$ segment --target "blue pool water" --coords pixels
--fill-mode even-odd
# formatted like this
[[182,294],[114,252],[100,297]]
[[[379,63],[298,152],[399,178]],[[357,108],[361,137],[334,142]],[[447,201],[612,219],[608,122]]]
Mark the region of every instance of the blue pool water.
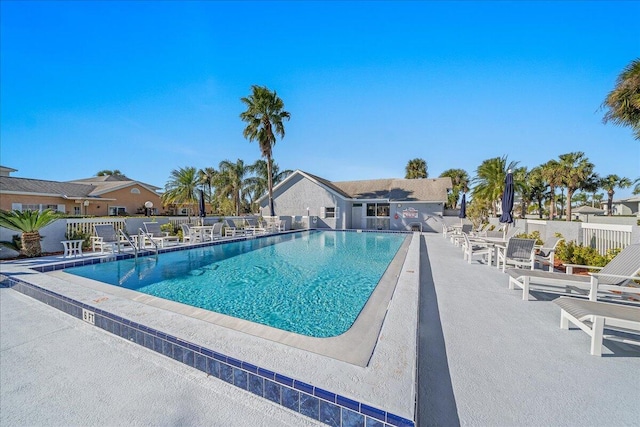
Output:
[[143,293],[313,337],[330,337],[340,335],[350,328],[406,237],[400,234],[327,231],[307,231],[165,253],[155,256],[123,260],[65,269],[69,273],[137,291]]

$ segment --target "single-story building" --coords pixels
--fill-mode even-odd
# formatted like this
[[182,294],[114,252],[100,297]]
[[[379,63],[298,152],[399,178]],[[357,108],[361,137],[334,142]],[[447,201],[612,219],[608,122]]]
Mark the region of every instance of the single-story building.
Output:
[[[0,166],[0,210],[41,210],[50,209],[70,215],[113,216],[117,215],[154,214],[163,213],[164,209],[160,196],[158,187],[133,180],[123,175],[96,176],[88,178],[65,182],[51,181],[35,179],[12,177],[11,173],[17,170]],[[146,202],[151,202],[152,206],[149,211],[145,211]]]
[[[273,188],[273,193],[275,214],[279,216],[309,217],[310,225],[315,228],[401,230],[409,230],[422,227],[423,231],[439,231],[437,224],[442,216],[448,193],[452,188],[451,178],[397,179],[385,179],[333,182],[301,170],[297,170]],[[268,194],[258,199],[262,216],[270,215]]]
[[[612,200],[612,215],[640,215],[640,196],[635,196],[626,199]],[[602,201],[602,207],[605,211],[605,215],[608,214],[608,205],[607,201]]]

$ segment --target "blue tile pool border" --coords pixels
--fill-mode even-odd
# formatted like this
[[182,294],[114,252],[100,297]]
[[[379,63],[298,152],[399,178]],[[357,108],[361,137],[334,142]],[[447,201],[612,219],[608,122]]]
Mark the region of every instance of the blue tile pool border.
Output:
[[[0,284],[3,287],[8,287],[84,321],[83,310],[93,314],[94,326],[171,358],[242,389],[325,424],[338,427],[349,427],[375,425],[405,427],[415,427],[415,422],[386,411],[292,378],[225,355],[208,348],[199,346],[166,333],[97,308],[5,274]],[[107,258],[76,260],[31,268],[36,271],[47,272],[71,267],[111,261],[114,257]],[[159,253],[198,247],[196,244],[187,247],[163,248]],[[133,257],[133,254],[117,254],[115,259],[124,259]],[[212,243],[215,244],[227,243],[228,241]]]

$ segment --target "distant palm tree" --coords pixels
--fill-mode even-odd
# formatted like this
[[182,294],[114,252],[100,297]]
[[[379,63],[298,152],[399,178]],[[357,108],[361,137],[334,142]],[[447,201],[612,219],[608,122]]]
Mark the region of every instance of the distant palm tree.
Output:
[[233,199],[236,217],[240,215],[242,206],[242,202],[246,193],[246,184],[245,179],[249,172],[248,168],[240,158],[235,163],[228,160],[224,160],[220,162],[216,181],[216,185],[219,192],[223,197],[230,197]]
[[199,182],[196,167],[186,167],[172,171],[169,181],[165,184],[165,193],[160,197],[165,205],[176,205],[180,206],[185,205],[188,207],[188,216],[190,220],[191,212],[195,212],[198,200],[197,190]]
[[253,85],[251,95],[240,99],[247,106],[247,110],[241,113],[240,117],[247,125],[243,132],[243,136],[251,141],[258,141],[262,155],[266,159],[268,171],[268,188],[270,215],[275,216],[273,198],[273,174],[271,170],[272,164],[272,149],[276,142],[276,134],[284,139],[285,133],[283,121],[290,119],[290,113],[284,110],[284,104],[275,91],[271,91],[266,87]]
[[636,195],[640,194],[640,178],[637,178],[632,185],[634,185],[633,193],[632,194]]
[[566,201],[566,221],[571,221],[571,201],[574,191],[585,188],[589,188],[595,180],[594,172],[593,171],[595,167],[582,152],[574,152],[560,155],[560,167],[562,176],[562,180],[567,190]]
[[549,219],[553,220],[556,213],[556,188],[562,185],[562,175],[559,162],[555,160],[551,160],[540,166],[542,179],[546,182],[549,187],[550,200],[549,213]]
[[529,172],[527,176],[529,196],[530,200],[537,201],[539,218],[541,219],[543,218],[544,208],[543,202],[547,194],[548,185],[545,182],[542,176],[542,168],[543,167],[539,166],[534,168]]
[[97,172],[96,176],[123,176],[123,175],[120,170],[114,169],[116,170],[102,170],[98,172]]
[[[254,175],[246,180],[247,190],[250,197],[250,204],[253,205],[256,200],[268,192],[268,169],[266,161],[259,159],[253,164],[248,166],[248,171]],[[280,172],[277,164],[272,159],[272,173],[273,185],[275,186],[293,172],[292,170],[285,170]]]
[[212,200],[212,189],[215,185],[215,180],[217,175],[217,171],[214,168],[208,167],[198,171],[198,183],[204,186],[207,190],[207,199],[210,204]]
[[36,210],[29,210],[21,211],[17,210],[9,211],[0,210],[0,226],[15,231],[22,232],[21,237],[21,254],[27,257],[37,257],[42,254],[41,241],[42,237],[38,231],[60,218],[60,214],[48,209],[41,212]]
[[409,160],[407,164],[405,169],[406,173],[405,175],[405,179],[412,179],[427,178],[428,176],[427,168],[427,164],[425,160],[420,158],[414,158],[416,159]]
[[476,177],[472,180],[475,184],[472,192],[473,198],[477,197],[486,200],[490,203],[492,214],[495,216],[497,212],[497,206],[503,192],[506,175],[509,169],[514,170],[518,162],[512,161],[507,164],[507,156],[503,156],[485,160],[476,170]]
[[636,58],[629,63],[618,77],[615,88],[608,94],[601,107],[608,109],[602,121],[606,123],[610,121],[617,125],[630,126],[633,130],[635,139],[640,140],[640,58]]
[[449,208],[454,209],[457,207],[458,201],[460,197],[460,193],[468,191],[469,181],[470,181],[469,176],[465,170],[461,169],[448,169],[441,173],[439,177],[450,177],[452,181],[452,189],[448,196],[447,205],[448,203]]
[[610,174],[602,178],[599,182],[599,187],[607,191],[607,197],[608,195],[607,204],[607,215],[612,215],[613,199],[615,192],[615,188],[628,188],[632,186],[632,181],[628,178],[624,177],[620,177],[614,174]]

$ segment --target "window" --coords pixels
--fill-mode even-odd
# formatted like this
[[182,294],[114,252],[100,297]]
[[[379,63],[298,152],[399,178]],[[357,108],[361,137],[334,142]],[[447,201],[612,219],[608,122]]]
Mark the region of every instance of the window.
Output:
[[140,194],[140,190],[137,188],[132,188],[130,192],[132,193],[130,194]]
[[73,214],[77,216],[81,215],[81,207],[79,206],[74,206],[74,210]]
[[325,217],[328,218],[335,218],[335,207],[326,207],[325,210]]
[[126,213],[126,208],[124,207],[114,206],[110,206],[109,209],[109,216],[114,216],[125,215]]
[[40,211],[40,205],[38,204],[22,204],[22,211],[28,211],[26,210],[36,211]]
[[390,203],[367,203],[367,217],[390,217]]

